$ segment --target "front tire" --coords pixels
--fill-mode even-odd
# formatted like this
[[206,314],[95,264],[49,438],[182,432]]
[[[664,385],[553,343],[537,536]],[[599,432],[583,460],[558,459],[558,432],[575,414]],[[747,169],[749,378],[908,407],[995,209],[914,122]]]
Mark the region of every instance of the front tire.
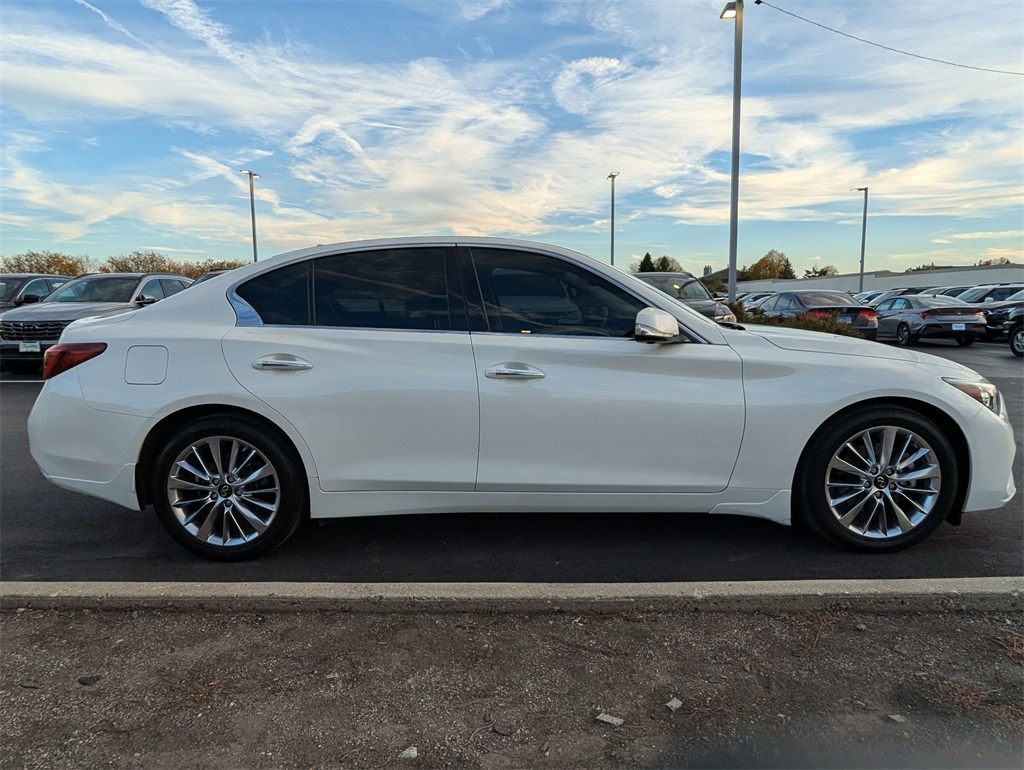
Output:
[[823,537],[849,550],[883,553],[901,550],[925,540],[951,512],[959,482],[956,458],[951,443],[934,423],[910,409],[895,406],[869,408],[828,423],[811,439],[801,461],[794,487],[798,511],[809,526]]
[[253,558],[282,545],[299,528],[307,509],[307,490],[299,461],[284,436],[244,419],[225,416],[212,416],[190,423],[175,433],[158,454],[153,471],[153,502],[159,520],[172,537],[193,553],[215,561],[235,561]]
[[1015,356],[1020,357],[1024,356],[1024,325],[1018,325],[1009,332],[1009,342],[1011,350]]

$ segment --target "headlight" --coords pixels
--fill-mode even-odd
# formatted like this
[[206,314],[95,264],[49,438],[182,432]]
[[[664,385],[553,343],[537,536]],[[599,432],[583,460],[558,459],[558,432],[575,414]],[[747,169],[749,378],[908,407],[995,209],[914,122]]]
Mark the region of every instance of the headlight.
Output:
[[722,305],[718,305],[715,309],[715,315],[714,320],[718,322],[731,323],[736,323],[736,317],[734,313],[726,307]]
[[986,380],[976,381],[967,381],[950,378],[943,378],[945,382],[962,391],[995,413],[1000,415],[1004,414],[1002,398],[996,386]]

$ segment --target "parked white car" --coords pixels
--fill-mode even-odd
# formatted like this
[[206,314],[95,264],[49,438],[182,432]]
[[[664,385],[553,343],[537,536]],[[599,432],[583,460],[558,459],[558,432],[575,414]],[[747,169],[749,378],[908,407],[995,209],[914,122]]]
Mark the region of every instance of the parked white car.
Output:
[[499,239],[434,237],[337,244],[284,254],[189,289],[144,310],[72,323],[46,356],[43,388],[29,418],[30,451],[46,477],[60,486],[136,509],[151,504],[168,533],[197,554],[219,560],[250,558],[282,544],[307,518],[452,511],[577,513],[602,511],[705,512],[756,516],[787,524],[797,517],[845,548],[890,552],[919,542],[947,519],[958,524],[960,513],[1002,507],[1015,492],[1010,469],[1016,446],[999,392],[978,373],[947,360],[845,337],[771,327],[724,327],[602,262],[555,246]]

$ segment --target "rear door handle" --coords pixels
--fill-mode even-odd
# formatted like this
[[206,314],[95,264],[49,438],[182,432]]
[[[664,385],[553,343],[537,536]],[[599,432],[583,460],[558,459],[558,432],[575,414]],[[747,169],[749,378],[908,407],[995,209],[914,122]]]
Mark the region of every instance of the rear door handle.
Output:
[[485,370],[485,377],[492,379],[507,379],[530,380],[540,379],[546,376],[545,372],[525,364],[514,362],[509,362],[492,366]]
[[291,371],[312,369],[314,365],[309,362],[290,356],[280,355],[282,356],[271,355],[256,359],[252,365],[254,369],[261,370]]

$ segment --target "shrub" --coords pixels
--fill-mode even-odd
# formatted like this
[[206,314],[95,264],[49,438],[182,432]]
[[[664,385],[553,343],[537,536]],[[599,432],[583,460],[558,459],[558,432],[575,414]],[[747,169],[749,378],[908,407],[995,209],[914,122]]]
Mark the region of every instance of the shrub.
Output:
[[863,336],[849,324],[838,321],[835,314],[830,314],[822,317],[814,318],[802,315],[787,317],[777,317],[767,316],[757,308],[747,312],[739,302],[729,304],[730,309],[736,314],[737,322],[758,325],[775,326],[800,329],[860,338]]

